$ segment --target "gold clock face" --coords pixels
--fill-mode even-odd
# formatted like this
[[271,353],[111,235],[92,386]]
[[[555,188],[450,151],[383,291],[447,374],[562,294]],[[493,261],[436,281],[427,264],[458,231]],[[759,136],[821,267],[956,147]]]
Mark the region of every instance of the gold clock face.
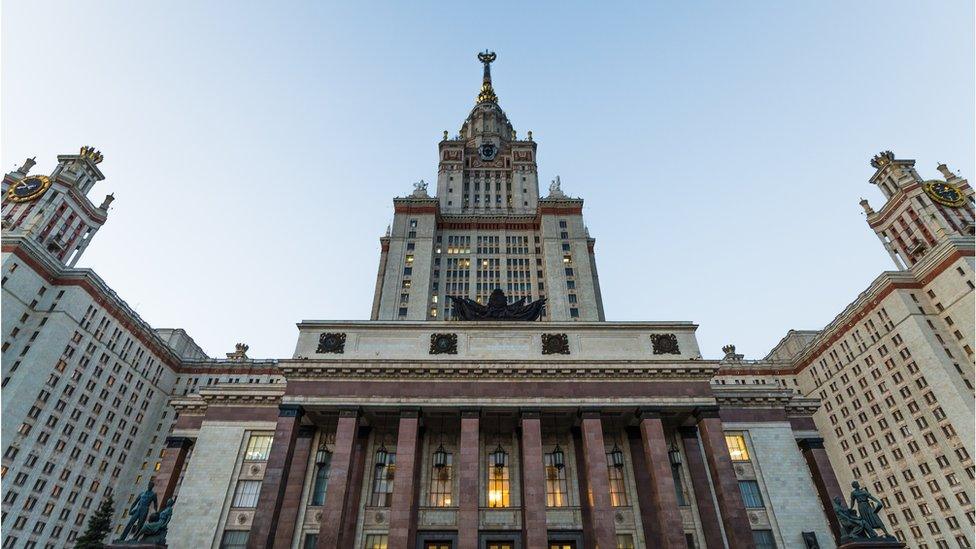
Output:
[[938,203],[950,207],[959,207],[965,204],[966,200],[965,196],[959,188],[950,183],[933,180],[924,183],[923,188],[928,196]]
[[52,184],[48,177],[40,175],[35,175],[26,177],[8,188],[7,195],[7,199],[12,202],[27,202],[38,198],[44,194]]

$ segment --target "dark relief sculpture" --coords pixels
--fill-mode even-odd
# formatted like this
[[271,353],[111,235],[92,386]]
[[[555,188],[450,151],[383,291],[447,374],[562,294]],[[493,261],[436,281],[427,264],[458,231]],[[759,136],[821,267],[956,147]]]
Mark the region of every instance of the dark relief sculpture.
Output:
[[570,354],[567,334],[550,334],[544,333],[542,336],[542,354],[546,355],[551,354]]
[[447,296],[453,301],[453,319],[468,321],[534,321],[539,319],[542,314],[546,298],[541,298],[526,305],[524,297],[509,305],[504,292],[497,288],[490,294],[487,305],[482,305],[471,299],[452,296]]
[[319,342],[316,352],[319,353],[333,353],[340,354],[344,353],[344,347],[346,339],[346,333],[324,333],[320,335]]
[[655,334],[650,336],[652,342],[653,354],[680,354],[679,346],[675,334]]
[[[850,495],[850,507],[845,507],[839,496],[834,498],[833,508],[841,528],[841,544],[857,541],[892,541],[896,539],[888,533],[880,518],[880,512],[883,508],[882,502],[854,481],[852,485],[853,489]],[[879,535],[876,531],[880,529],[883,535]]]
[[436,333],[431,335],[429,354],[457,354],[457,334],[451,333]]

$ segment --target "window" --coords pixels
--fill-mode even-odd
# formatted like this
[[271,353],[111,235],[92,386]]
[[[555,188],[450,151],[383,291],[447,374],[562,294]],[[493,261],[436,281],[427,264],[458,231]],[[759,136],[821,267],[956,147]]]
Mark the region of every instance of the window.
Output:
[[504,508],[510,506],[510,474],[509,457],[507,453],[505,456],[504,465],[500,467],[494,465],[492,461],[491,454],[486,454],[486,463],[488,470],[488,506],[491,508]]
[[[396,454],[392,452],[387,454],[386,464],[378,467],[374,467],[374,475],[373,488],[370,501],[370,506],[385,507],[389,507],[391,503],[393,490],[393,482],[396,470]],[[384,540],[383,547],[386,547]]]
[[567,489],[566,468],[553,466],[553,458],[552,453],[545,453],[543,458],[546,476],[546,505],[549,507],[562,507],[568,505],[567,494]]
[[245,453],[245,460],[250,461],[267,461],[273,439],[273,435],[261,434],[253,434],[249,439]]
[[730,456],[733,461],[749,461],[750,459],[749,453],[746,446],[744,435],[740,434],[726,434],[725,437]]
[[771,530],[753,530],[753,535],[756,549],[775,549],[776,547],[775,540]]
[[262,482],[254,480],[242,480],[238,482],[233,501],[232,507],[245,508],[254,508],[257,504]]
[[764,505],[757,481],[747,480],[740,480],[739,485],[745,507],[748,508],[763,508]]
[[446,453],[445,464],[440,467],[433,466],[433,456],[431,460],[432,466],[431,465],[430,487],[429,492],[430,496],[430,506],[435,507],[450,507],[453,503],[452,493],[453,485],[453,453]]
[[315,549],[317,544],[318,538],[318,533],[305,534],[303,545],[302,544],[302,549]]
[[324,505],[329,478],[332,454],[331,452],[324,452],[325,461],[321,464],[317,464],[317,468],[313,488],[313,492],[311,505],[316,506]]
[[633,538],[630,534],[616,534],[616,549],[635,549]]
[[612,460],[611,453],[607,453],[606,455],[610,484],[610,492],[611,502],[614,507],[625,506],[629,505],[624,474],[623,467],[614,467]]
[[387,549],[388,537],[386,534],[370,534],[365,536],[365,542],[363,548],[366,549]]
[[225,531],[222,538],[220,548],[223,549],[245,549],[247,545],[249,531]]

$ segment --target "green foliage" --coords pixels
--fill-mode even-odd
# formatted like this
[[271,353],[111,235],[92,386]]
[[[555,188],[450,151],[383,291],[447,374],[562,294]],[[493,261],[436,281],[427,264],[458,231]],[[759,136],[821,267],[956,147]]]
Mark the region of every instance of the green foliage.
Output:
[[111,520],[114,513],[114,500],[110,494],[108,497],[104,498],[95,512],[89,519],[86,530],[83,535],[76,540],[75,549],[105,549],[105,540],[111,529]]

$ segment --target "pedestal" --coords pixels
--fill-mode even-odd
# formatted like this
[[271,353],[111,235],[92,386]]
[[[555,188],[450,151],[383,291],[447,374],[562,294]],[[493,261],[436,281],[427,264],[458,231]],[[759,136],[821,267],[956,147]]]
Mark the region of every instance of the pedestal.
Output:
[[151,543],[146,543],[134,541],[129,542],[113,542],[106,545],[106,549],[166,549],[169,547],[165,544]]
[[894,539],[887,539],[885,540],[851,541],[843,543],[838,546],[838,549],[903,549],[907,546],[905,544]]

